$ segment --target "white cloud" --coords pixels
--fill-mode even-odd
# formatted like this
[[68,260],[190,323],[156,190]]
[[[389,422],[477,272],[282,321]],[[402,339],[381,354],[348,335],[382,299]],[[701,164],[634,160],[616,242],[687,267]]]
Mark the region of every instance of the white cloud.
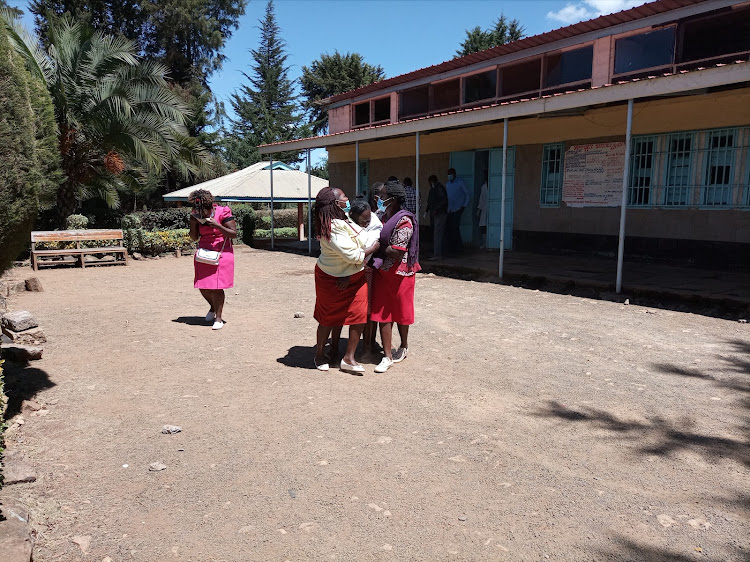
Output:
[[593,18],[627,9],[646,3],[645,0],[583,0],[583,1],[566,4],[563,8],[557,11],[552,11],[547,14],[547,18],[568,25],[584,20]]

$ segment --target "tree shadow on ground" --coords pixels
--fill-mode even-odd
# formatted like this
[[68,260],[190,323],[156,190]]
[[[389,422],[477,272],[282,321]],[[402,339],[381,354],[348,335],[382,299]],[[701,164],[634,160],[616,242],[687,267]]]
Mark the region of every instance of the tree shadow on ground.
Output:
[[27,364],[5,361],[3,366],[4,384],[4,391],[8,398],[7,408],[4,419],[10,419],[21,411],[22,401],[34,398],[40,391],[57,386],[50,379],[48,374],[43,370]]
[[[641,442],[637,450],[640,454],[666,456],[682,451],[690,451],[700,454],[710,461],[722,458],[734,460],[750,468],[750,434],[746,433],[745,440],[701,434],[695,429],[696,423],[693,419],[684,419],[676,423],[657,416],[645,421],[633,421],[618,417],[604,410],[590,407],[570,408],[557,401],[549,401],[546,406],[531,415],[538,417],[553,418],[613,432],[624,440]],[[655,369],[665,374],[702,380],[713,386],[745,395],[742,400],[742,407],[750,412],[750,343],[742,340],[728,340],[728,344],[732,349],[734,354],[720,357],[727,367],[716,369],[701,370],[670,364],[654,364]]]
[[673,551],[648,545],[639,544],[626,537],[618,536],[613,538],[613,542],[617,545],[615,549],[610,551],[600,550],[598,555],[604,560],[620,560],[630,562],[685,562],[694,561],[699,553],[694,550],[694,546],[688,547],[693,551],[689,554],[678,553]]

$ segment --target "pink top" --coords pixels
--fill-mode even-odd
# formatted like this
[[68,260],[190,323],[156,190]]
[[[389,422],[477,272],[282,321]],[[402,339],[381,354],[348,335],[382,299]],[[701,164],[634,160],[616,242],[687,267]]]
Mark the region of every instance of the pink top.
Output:
[[[204,225],[199,223],[199,233],[200,237],[198,243],[198,247],[211,250],[221,250],[225,242],[225,238],[222,232],[215,228],[209,225]],[[224,206],[214,205],[214,209],[212,215],[216,221],[223,225],[234,219],[230,207]],[[224,247],[225,250],[231,247],[231,239],[227,239],[226,244]]]

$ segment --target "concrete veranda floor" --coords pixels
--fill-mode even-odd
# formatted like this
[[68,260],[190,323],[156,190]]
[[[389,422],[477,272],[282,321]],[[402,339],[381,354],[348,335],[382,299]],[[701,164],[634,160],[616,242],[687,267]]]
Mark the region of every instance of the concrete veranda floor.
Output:
[[[744,318],[750,311],[750,271],[724,271],[628,260],[626,255],[623,270],[623,284],[622,299],[635,297],[656,300],[676,301],[721,307],[729,314],[737,314]],[[528,286],[555,292],[573,292],[587,288],[586,296],[596,295],[614,298],[617,266],[616,257],[538,254],[526,252],[506,251],[504,261],[504,282],[508,284]],[[447,276],[486,281],[498,281],[499,254],[497,250],[466,249],[460,256],[450,257],[438,261],[420,260],[424,272]],[[276,241],[276,250],[307,253],[308,241]],[[261,240],[257,244],[266,249],[270,244],[268,240]],[[320,253],[318,243],[313,241],[313,255]]]

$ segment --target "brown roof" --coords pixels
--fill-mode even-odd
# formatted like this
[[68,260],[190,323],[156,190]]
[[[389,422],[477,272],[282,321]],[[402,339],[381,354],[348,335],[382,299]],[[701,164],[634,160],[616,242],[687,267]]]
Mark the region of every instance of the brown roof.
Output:
[[658,0],[653,2],[622,11],[575,24],[471,54],[384,80],[322,100],[323,104],[328,105],[347,99],[360,96],[372,92],[468,66],[504,55],[547,44],[560,40],[572,37],[641,19],[699,3],[708,0]]
[[609,88],[631,83],[651,80],[676,74],[682,74],[695,73],[709,69],[735,65],[750,65],[750,61],[738,60],[731,63],[717,63],[709,66],[686,70],[680,70],[676,73],[667,72],[659,73],[643,77],[619,80],[601,86],[579,89],[573,89],[568,91],[523,99],[508,101],[497,101],[478,106],[460,109],[402,120],[396,123],[389,123],[377,125],[372,125],[325,135],[308,137],[291,141],[283,141],[259,145],[265,147],[283,145],[293,142],[307,140],[329,138],[369,129],[381,129],[409,122],[426,120],[436,117],[477,111],[499,106],[513,105],[540,99],[546,99],[581,92],[603,88]]

